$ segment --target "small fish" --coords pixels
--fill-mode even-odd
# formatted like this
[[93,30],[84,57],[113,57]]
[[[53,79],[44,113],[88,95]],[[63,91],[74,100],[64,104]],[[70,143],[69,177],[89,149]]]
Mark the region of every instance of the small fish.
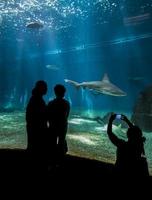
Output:
[[25,27],[33,29],[38,29],[43,28],[43,24],[40,22],[31,22],[25,25],[27,26]]
[[57,71],[61,69],[55,65],[48,65],[50,64],[46,65],[46,68],[52,70]]

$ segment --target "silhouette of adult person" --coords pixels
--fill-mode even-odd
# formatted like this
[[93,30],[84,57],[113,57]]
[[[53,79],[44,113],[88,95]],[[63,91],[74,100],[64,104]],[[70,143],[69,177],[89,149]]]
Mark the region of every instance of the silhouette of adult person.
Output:
[[48,115],[49,129],[49,133],[50,142],[49,140],[51,147],[52,161],[56,163],[53,164],[61,164],[63,160],[65,154],[67,153],[68,149],[66,140],[66,136],[68,125],[68,118],[70,110],[70,104],[64,97],[66,92],[66,88],[62,85],[61,84],[57,84],[54,88],[54,92],[56,97],[48,103]]
[[44,100],[43,99],[43,94],[44,96],[47,92],[47,84],[45,81],[41,80],[37,81],[32,91],[32,95],[27,105],[26,110],[26,119],[27,139],[27,150],[32,154],[39,157],[39,156],[43,157],[44,150],[46,145],[46,141],[47,125],[46,104]]
[[112,130],[112,126],[113,122],[116,118],[116,114],[112,114],[109,120],[107,131],[109,138],[111,141],[117,148],[116,162],[115,165],[116,173],[119,177],[123,177],[130,178],[130,177],[135,178],[134,181],[136,178],[140,178],[147,177],[148,175],[148,165],[147,168],[143,165],[145,160],[143,160],[145,153],[144,147],[145,137],[142,136],[142,132],[140,128],[139,127],[132,124],[125,115],[121,115],[121,120],[125,121],[128,125],[127,136],[128,140],[126,141],[117,137],[113,132]]

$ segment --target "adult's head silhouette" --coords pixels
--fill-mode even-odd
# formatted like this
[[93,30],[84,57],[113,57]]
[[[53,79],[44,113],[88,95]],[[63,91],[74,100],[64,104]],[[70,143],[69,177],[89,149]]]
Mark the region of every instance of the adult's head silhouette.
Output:
[[32,91],[33,96],[34,95],[38,95],[42,96],[46,94],[47,92],[47,83],[45,82],[46,81],[40,80],[36,82],[35,86]]

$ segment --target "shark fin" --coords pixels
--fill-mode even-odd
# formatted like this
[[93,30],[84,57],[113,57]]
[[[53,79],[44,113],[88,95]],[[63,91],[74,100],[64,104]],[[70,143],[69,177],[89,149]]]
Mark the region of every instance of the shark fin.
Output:
[[109,83],[110,81],[109,82],[109,78],[107,74],[108,73],[105,73],[102,79],[102,82]]

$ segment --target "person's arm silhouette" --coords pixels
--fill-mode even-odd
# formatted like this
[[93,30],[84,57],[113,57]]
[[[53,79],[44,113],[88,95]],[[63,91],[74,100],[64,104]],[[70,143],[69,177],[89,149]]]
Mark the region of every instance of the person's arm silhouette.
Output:
[[120,140],[113,132],[112,129],[113,120],[114,121],[116,117],[116,114],[112,114],[110,117],[107,129],[108,136],[111,141],[114,145],[119,146],[124,142],[121,138]]

